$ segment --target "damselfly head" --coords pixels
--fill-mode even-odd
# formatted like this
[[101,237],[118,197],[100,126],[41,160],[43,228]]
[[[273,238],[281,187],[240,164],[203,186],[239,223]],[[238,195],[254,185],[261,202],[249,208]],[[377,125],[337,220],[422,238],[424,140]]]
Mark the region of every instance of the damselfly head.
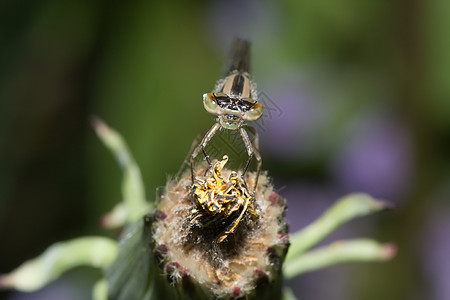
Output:
[[203,95],[203,103],[206,110],[210,113],[218,116],[221,126],[227,129],[238,129],[244,121],[255,121],[259,119],[263,112],[263,108],[262,103],[256,100],[256,93],[254,85],[249,78],[249,74],[236,71],[221,81],[220,80],[213,93],[207,93]]

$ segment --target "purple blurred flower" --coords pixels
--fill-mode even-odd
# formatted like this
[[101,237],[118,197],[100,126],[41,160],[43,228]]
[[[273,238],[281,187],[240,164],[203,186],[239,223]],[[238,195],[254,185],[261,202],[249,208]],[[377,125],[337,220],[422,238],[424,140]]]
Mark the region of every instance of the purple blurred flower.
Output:
[[332,168],[335,179],[346,191],[359,191],[368,193],[378,197],[387,198],[395,201],[395,199],[402,196],[408,187],[410,176],[412,169],[412,156],[408,131],[402,123],[387,116],[375,114],[370,116],[360,116],[358,121],[352,124],[350,130],[351,132],[347,141],[343,141],[341,148],[336,154]]
[[[312,94],[307,83],[303,81],[300,75],[290,72],[282,77],[275,86],[269,89],[267,94],[277,99],[270,99],[264,103],[265,109],[265,113],[263,120],[264,124],[260,125],[259,131],[262,137],[261,139],[263,144],[262,149],[268,153],[278,156],[279,159],[288,161],[297,160],[303,157],[313,155],[318,145],[313,142],[318,140],[313,138],[324,119],[326,112]],[[269,114],[268,111],[276,104],[279,113]]]
[[280,192],[288,201],[287,218],[291,232],[296,232],[296,231],[304,228],[320,216],[335,200],[338,196],[335,190],[322,185],[296,181],[287,182],[285,189],[284,187]]

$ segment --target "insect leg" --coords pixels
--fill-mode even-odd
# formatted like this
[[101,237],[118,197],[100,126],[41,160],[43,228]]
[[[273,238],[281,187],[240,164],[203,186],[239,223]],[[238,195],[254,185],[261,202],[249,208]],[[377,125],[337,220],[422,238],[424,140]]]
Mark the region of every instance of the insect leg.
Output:
[[220,124],[219,123],[215,123],[209,130],[205,135],[202,140],[193,151],[190,158],[191,169],[192,183],[193,185],[194,181],[194,160],[200,151],[201,150],[205,156],[206,159],[209,165],[210,169],[212,165],[208,155],[206,153],[205,148],[207,144],[219,129],[220,128]]
[[259,135],[255,128],[251,126],[247,126],[249,125],[245,126],[245,128],[251,132],[254,136],[254,146],[257,151],[259,151]]
[[257,161],[257,172],[253,191],[253,195],[255,194],[256,188],[258,181],[262,165],[262,160],[261,156],[259,152],[259,136],[256,130],[252,127],[249,128],[253,129],[254,137],[254,154]]
[[195,148],[199,143],[203,137],[204,137],[208,130],[204,130],[204,131],[198,134],[197,135],[193,141],[187,154],[176,176],[176,178],[180,178],[186,167],[190,165],[190,158]]
[[249,157],[248,159],[242,175],[242,177],[243,177],[247,170],[251,162],[253,155],[253,147],[248,135],[244,128],[240,127],[239,130],[241,136],[244,143]]
[[243,177],[249,166],[254,155],[256,159],[258,164],[257,167],[257,173],[255,178],[255,182],[253,190],[253,195],[255,194],[262,163],[262,160],[260,154],[258,150],[259,146],[259,140],[255,132],[255,144],[258,146],[256,147],[253,146],[247,133],[244,128],[240,127],[240,133],[243,140],[249,156],[245,167],[242,176]]

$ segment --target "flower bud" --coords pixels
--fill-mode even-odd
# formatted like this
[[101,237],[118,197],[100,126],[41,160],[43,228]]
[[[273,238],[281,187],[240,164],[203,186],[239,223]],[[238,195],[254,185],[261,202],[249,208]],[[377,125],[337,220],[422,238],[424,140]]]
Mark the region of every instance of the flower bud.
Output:
[[[289,245],[288,230],[284,216],[286,200],[275,192],[266,172],[261,173],[255,195],[247,197],[246,185],[253,186],[255,173],[247,173],[245,180],[230,170],[224,168],[226,161],[216,163],[205,177],[205,168],[199,168],[196,174],[196,183],[192,184],[189,174],[177,180],[169,181],[157,205],[158,214],[165,218],[151,218],[151,229],[155,258],[159,263],[159,273],[165,275],[171,287],[175,288],[180,298],[184,300],[183,295],[190,295],[196,299],[232,299],[243,296],[247,299],[279,299],[281,291],[281,267]],[[214,168],[220,164],[220,171],[215,173]],[[205,198],[199,198],[195,193],[202,194]],[[226,197],[232,193],[236,198]],[[228,193],[220,194],[220,190]],[[235,186],[231,187],[233,181]]]

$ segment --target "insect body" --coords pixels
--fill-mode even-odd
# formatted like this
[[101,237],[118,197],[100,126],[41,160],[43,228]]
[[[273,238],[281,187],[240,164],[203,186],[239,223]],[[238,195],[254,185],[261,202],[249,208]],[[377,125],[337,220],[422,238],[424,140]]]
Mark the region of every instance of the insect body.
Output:
[[202,151],[210,167],[212,166],[210,159],[205,150],[205,147],[218,130],[222,128],[229,130],[238,130],[243,141],[249,157],[245,166],[242,176],[243,177],[249,166],[254,155],[258,163],[255,183],[253,189],[253,195],[255,193],[262,162],[258,147],[258,138],[255,133],[255,145],[253,145],[245,129],[245,121],[255,121],[259,119],[263,112],[263,105],[257,100],[257,94],[255,85],[250,79],[248,73],[238,70],[234,70],[227,76],[218,82],[213,92],[204,94],[203,97],[203,103],[205,108],[208,112],[217,116],[216,122],[205,135],[202,140],[192,153],[190,161],[191,167],[192,180],[194,183],[194,160],[200,151]]

